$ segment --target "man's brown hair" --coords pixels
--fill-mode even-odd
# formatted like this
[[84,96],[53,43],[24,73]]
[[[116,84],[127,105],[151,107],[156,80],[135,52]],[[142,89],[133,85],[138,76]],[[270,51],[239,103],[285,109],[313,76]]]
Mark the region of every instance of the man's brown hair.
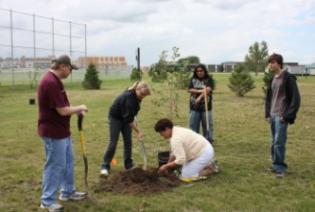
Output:
[[282,55],[274,53],[273,54],[269,56],[268,61],[268,63],[275,62],[280,65],[281,68],[283,68],[283,59]]

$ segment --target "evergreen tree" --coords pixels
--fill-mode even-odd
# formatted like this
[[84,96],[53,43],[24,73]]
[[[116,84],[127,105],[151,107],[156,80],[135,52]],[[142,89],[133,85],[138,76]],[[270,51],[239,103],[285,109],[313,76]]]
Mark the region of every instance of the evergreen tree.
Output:
[[96,70],[96,66],[93,64],[89,64],[88,68],[87,68],[83,83],[82,81],[82,84],[85,89],[100,89],[101,83],[103,82],[99,79],[98,75],[98,71]]
[[271,80],[273,75],[272,74],[269,69],[265,69],[267,70],[264,72],[264,75],[263,80],[264,84],[262,88],[265,96],[266,97],[268,85],[269,85],[270,81]]
[[229,83],[228,87],[238,96],[243,97],[246,93],[255,88],[255,83],[252,77],[249,72],[245,70],[243,65],[237,65],[229,79]]
[[137,81],[141,80],[141,70],[136,69],[138,68],[134,68],[133,67],[132,72],[130,76],[130,80],[133,81]]

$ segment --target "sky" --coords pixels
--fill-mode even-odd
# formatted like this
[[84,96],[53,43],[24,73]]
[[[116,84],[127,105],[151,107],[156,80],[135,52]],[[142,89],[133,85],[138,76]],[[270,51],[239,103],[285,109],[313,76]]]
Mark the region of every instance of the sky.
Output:
[[[125,56],[129,65],[136,65],[135,54],[138,46],[141,50],[141,65],[150,65],[157,62],[162,51],[167,50],[171,56],[171,51],[174,46],[179,47],[180,57],[193,56],[198,56],[203,64],[216,64],[226,61],[242,61],[248,52],[249,46],[256,42],[266,41],[270,54],[274,52],[282,54],[286,62],[297,62],[301,64],[315,63],[315,0],[207,0],[57,0],[0,0],[0,8],[23,12],[56,19],[55,33],[68,34],[69,30],[69,22],[60,22],[58,27],[57,20],[66,20],[75,23],[87,24],[87,52],[89,56]],[[73,49],[84,50],[84,25],[77,25],[73,24],[72,35],[79,35],[79,39],[73,39]],[[32,32],[16,32],[14,37],[16,45],[32,45]],[[17,14],[14,18],[14,24],[22,27],[31,28],[32,22],[31,16],[25,16]],[[50,30],[51,25],[50,19],[40,18],[36,23],[38,30]],[[10,37],[6,28],[0,28],[0,43],[10,44]],[[64,49],[69,47],[68,38],[56,38],[55,44],[57,49]],[[51,35],[37,35],[38,42],[37,46],[50,46],[49,42]],[[7,25],[9,18],[7,11],[0,10],[0,26]],[[9,53],[8,49],[0,51]],[[83,53],[77,51],[78,55]]]

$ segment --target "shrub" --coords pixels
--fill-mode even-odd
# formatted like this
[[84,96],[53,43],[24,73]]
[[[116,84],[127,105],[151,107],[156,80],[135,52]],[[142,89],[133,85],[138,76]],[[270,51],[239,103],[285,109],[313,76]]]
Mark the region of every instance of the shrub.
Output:
[[98,72],[94,64],[89,64],[89,65],[87,69],[85,74],[84,81],[83,80],[82,84],[85,89],[100,89],[101,83],[103,82],[99,79],[98,74]]
[[242,65],[238,65],[233,72],[229,79],[229,82],[228,87],[238,96],[243,97],[246,93],[255,88],[255,83],[252,77],[249,72],[244,70],[244,66]]
[[264,93],[264,97],[266,97],[268,85],[269,85],[270,81],[271,80],[273,75],[272,74],[269,70],[269,69],[265,71],[264,74],[263,80],[264,84],[262,88],[262,89]]
[[132,72],[130,76],[130,80],[135,81],[141,80],[141,70],[136,69],[138,68],[134,68],[133,67]]

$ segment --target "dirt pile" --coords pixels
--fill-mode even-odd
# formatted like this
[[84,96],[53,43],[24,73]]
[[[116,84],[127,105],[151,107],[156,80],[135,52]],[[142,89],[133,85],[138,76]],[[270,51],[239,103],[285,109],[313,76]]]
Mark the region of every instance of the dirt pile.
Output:
[[179,185],[181,183],[174,174],[170,174],[166,176],[160,176],[157,172],[158,168],[147,168],[147,171],[137,167],[130,170],[124,171],[111,175],[106,178],[100,177],[100,183],[99,192],[112,192],[125,193],[140,194],[147,193],[145,194],[153,193],[157,193],[169,190]]

